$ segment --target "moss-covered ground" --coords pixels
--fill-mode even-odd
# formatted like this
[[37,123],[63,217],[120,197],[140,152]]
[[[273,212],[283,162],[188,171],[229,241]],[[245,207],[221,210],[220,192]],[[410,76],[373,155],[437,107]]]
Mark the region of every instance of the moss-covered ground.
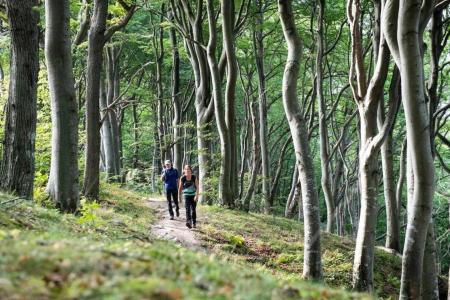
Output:
[[[202,225],[199,231],[206,247],[210,248],[212,252],[225,256],[231,261],[245,265],[251,265],[255,268],[263,269],[280,278],[297,278],[301,276],[303,264],[303,225],[297,221],[284,218],[224,209],[219,207],[213,207],[201,206],[200,211],[202,218]],[[324,282],[331,287],[351,288],[353,255],[355,246],[354,242],[347,238],[322,232],[321,241]],[[396,298],[400,287],[401,261],[399,257],[376,248],[374,271],[374,277],[376,293],[380,298]]]
[[[252,299],[366,299],[370,297],[299,280],[301,245],[298,234],[298,225],[288,220],[273,219],[253,214],[249,216],[216,208],[202,208],[202,213],[208,216],[208,224],[203,224],[201,231],[210,244],[217,243],[221,248],[234,247],[229,253],[246,259],[252,257],[261,264],[261,268],[255,268],[253,264],[230,261],[228,255],[200,253],[180,247],[168,241],[158,241],[149,235],[149,227],[155,220],[154,212],[147,206],[145,197],[117,186],[107,185],[102,188],[101,201],[97,204],[85,204],[80,215],[62,215],[53,209],[45,208],[31,202],[18,200],[6,202],[13,197],[0,194],[0,299]],[[347,265],[340,265],[337,261],[347,262],[349,258],[338,255],[349,255],[351,244],[339,246],[336,239],[336,249],[332,250],[325,246],[325,251],[335,251],[334,257],[329,256],[340,269],[332,272],[337,275],[336,284],[348,282]],[[330,264],[325,261],[327,283],[330,279]],[[271,269],[281,271],[271,275]],[[324,257],[332,254],[325,252]],[[243,246],[246,250],[237,250]]]

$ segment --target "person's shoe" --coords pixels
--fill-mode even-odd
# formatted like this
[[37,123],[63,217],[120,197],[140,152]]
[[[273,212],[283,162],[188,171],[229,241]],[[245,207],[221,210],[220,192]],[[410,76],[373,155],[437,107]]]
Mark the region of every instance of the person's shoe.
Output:
[[196,224],[194,222],[193,227],[194,228],[196,228]]
[[190,222],[187,222],[186,225],[190,230],[191,226]]
[[179,210],[176,211],[176,216],[179,217],[180,215]]
[[171,215],[170,220],[174,220],[174,216],[172,216]]

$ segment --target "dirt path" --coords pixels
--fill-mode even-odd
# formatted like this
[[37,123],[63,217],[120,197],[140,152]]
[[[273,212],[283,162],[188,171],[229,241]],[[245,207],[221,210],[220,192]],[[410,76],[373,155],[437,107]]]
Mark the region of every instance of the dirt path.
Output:
[[[150,207],[154,209],[158,218],[158,220],[151,228],[152,233],[159,238],[167,240],[171,240],[187,248],[198,250],[204,250],[201,246],[200,240],[197,238],[195,233],[196,229],[190,229],[186,227],[186,218],[184,205],[180,205],[180,216],[175,218],[175,220],[170,220],[170,216],[168,212],[167,201],[160,199],[149,199],[148,202]],[[199,217],[197,210],[197,218]]]

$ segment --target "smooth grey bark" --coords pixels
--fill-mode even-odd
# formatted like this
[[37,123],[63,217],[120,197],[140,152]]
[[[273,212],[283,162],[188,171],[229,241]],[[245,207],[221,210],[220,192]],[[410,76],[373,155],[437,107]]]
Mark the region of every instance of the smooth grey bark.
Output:
[[271,196],[271,188],[270,183],[271,181],[269,167],[268,137],[267,134],[267,113],[266,80],[266,76],[264,68],[264,58],[265,54],[264,47],[264,36],[263,32],[264,16],[264,10],[265,2],[263,5],[263,0],[255,0],[255,4],[257,9],[256,18],[257,25],[253,35],[253,41],[255,56],[256,68],[258,76],[258,91],[259,99],[258,103],[259,121],[259,134],[261,157],[262,183],[262,200],[264,203],[264,211],[267,215],[272,211],[274,197]]
[[[393,159],[393,129],[392,127],[385,141],[381,147],[381,157],[383,178],[384,196],[386,211],[386,222],[387,226],[386,235],[385,247],[396,251],[400,253],[400,219],[399,208],[397,205],[395,184],[394,180]],[[389,91],[389,98],[400,98],[400,76],[398,68],[394,68]],[[378,116],[378,128],[381,129],[385,120],[385,109],[383,100],[379,101]],[[390,99],[390,101],[399,101],[399,99]]]
[[115,158],[114,139],[114,133],[112,129],[112,124],[110,118],[110,113],[107,109],[108,105],[108,97],[109,89],[108,85],[102,77],[100,85],[100,103],[101,117],[103,121],[101,128],[101,140],[102,160],[101,164],[104,166],[104,170],[107,174],[107,179],[110,183],[116,174]]
[[202,48],[203,38],[203,15],[204,7],[203,0],[197,0],[195,13],[188,1],[184,0],[176,1],[170,0],[171,9],[175,20],[183,34],[185,47],[193,70],[195,82],[195,99],[196,119],[197,141],[199,172],[199,202],[202,203],[212,204],[212,199],[210,196],[211,185],[209,179],[211,172],[211,142],[209,136],[211,132],[211,122],[214,115],[214,102],[211,96],[210,87],[210,77],[206,51]]
[[3,145],[3,153],[0,168],[0,189],[31,199],[33,198],[33,192],[35,165],[35,151],[37,87],[39,64],[39,47],[38,40],[39,30],[38,26],[39,14],[37,8],[38,0],[8,0],[5,1],[8,21],[10,28],[10,78],[8,100],[6,104]]
[[259,137],[260,139],[259,130],[259,124],[257,110],[255,101],[251,101],[250,106],[250,116],[252,132],[251,136],[252,138],[252,161],[251,165],[250,178],[246,192],[242,202],[243,209],[248,212],[250,209],[250,202],[255,190],[256,181],[257,177],[260,167],[261,163],[260,152],[260,144]]
[[238,73],[237,59],[235,45],[235,12],[234,1],[225,0],[221,0],[222,30],[223,46],[226,56],[227,67],[224,99],[225,115],[225,122],[228,133],[227,142],[230,154],[229,160],[230,174],[227,183],[230,189],[231,194],[229,199],[223,199],[224,203],[229,207],[234,207],[235,205],[234,200],[237,195],[237,158],[237,149],[236,132],[237,132],[235,116],[236,89]]
[[283,104],[291,133],[297,160],[301,185],[304,216],[304,255],[303,278],[319,280],[322,278],[322,271],[320,241],[320,228],[319,207],[317,191],[314,180],[314,167],[309,145],[306,131],[307,125],[297,98],[297,81],[300,69],[300,62],[302,51],[302,44],[295,25],[292,7],[292,0],[278,0],[278,8],[284,36],[288,47],[288,55],[284,72],[282,89],[283,97]]
[[279,153],[279,156],[276,170],[274,174],[273,181],[270,191],[269,199],[269,203],[273,204],[277,195],[279,185],[281,176],[282,176],[283,164],[285,161],[285,156],[289,146],[293,143],[291,137],[288,137],[282,146]]
[[383,23],[390,49],[401,72],[402,99],[404,108],[408,145],[408,161],[414,180],[408,183],[413,185],[411,195],[408,199],[408,221],[402,259],[402,272],[400,292],[400,299],[418,299],[422,297],[422,280],[425,244],[431,215],[434,189],[434,169],[430,138],[430,123],[425,96],[423,61],[422,51],[423,35],[434,1],[428,1],[412,0],[398,3],[398,0],[388,0],[385,6],[390,9]]
[[86,92],[86,142],[85,163],[83,193],[86,198],[91,199],[98,199],[99,193],[100,140],[100,126],[101,128],[100,119],[99,98],[100,88],[100,80],[103,58],[103,49],[106,42],[108,42],[114,33],[124,27],[129,21],[136,10],[136,6],[134,5],[125,8],[127,11],[126,15],[117,23],[107,28],[106,22],[108,11],[108,0],[94,0],[94,6],[91,19],[91,26],[88,35],[88,48],[87,69]]
[[70,39],[70,6],[69,1],[53,0],[45,0],[45,6],[46,18],[45,53],[48,75],[48,79],[51,101],[52,129],[52,150],[50,172],[47,188],[47,192],[60,210],[64,212],[77,212],[79,205],[79,185],[78,154],[78,103],[75,95],[74,78],[72,67],[72,57]]
[[139,164],[139,121],[137,111],[137,103],[133,103],[132,108],[133,128],[133,149],[132,164],[133,168],[137,168]]
[[317,21],[317,28],[316,41],[317,45],[316,62],[316,90],[319,107],[319,126],[320,148],[321,176],[321,185],[325,200],[327,211],[327,222],[326,231],[332,233],[334,228],[335,212],[335,205],[331,188],[331,176],[329,162],[330,161],[329,154],[329,150],[328,133],[326,117],[327,113],[323,90],[323,72],[324,40],[324,35],[323,28],[325,8],[325,0],[318,0],[319,11]]
[[110,107],[119,96],[120,92],[119,67],[119,58],[121,51],[121,49],[114,45],[106,47],[106,69],[105,67],[107,92],[106,103],[100,103],[101,114],[103,114],[102,118],[101,133],[101,141],[105,151],[105,163],[108,182],[115,182],[120,181],[121,169],[120,137],[118,112],[116,107]]
[[387,77],[389,65],[389,48],[379,26],[382,13],[382,4],[380,0],[374,1],[375,9],[375,19],[373,29],[373,56],[376,63],[369,85],[367,86],[367,76],[365,68],[361,32],[361,4],[359,0],[348,0],[347,13],[350,26],[352,46],[351,67],[349,75],[349,82],[357,105],[360,119],[359,177],[361,204],[353,269],[353,288],[362,291],[373,291],[373,272],[375,237],[375,232],[377,216],[377,192],[378,180],[377,176],[378,170],[378,157],[380,149],[392,127],[397,111],[398,102],[390,101],[386,118],[378,131],[377,126],[377,114],[379,103],[383,98],[383,88]]
[[294,204],[292,203],[293,201],[297,185],[299,181],[298,178],[298,169],[297,165],[295,165],[294,170],[294,172],[292,176],[291,187],[286,203],[285,208],[285,214],[284,212],[285,217],[290,218],[292,217],[293,213],[293,208]]
[[165,6],[163,2],[160,11],[160,17],[159,21],[155,26],[153,33],[153,44],[154,54],[156,58],[155,78],[157,90],[156,96],[157,98],[157,119],[158,139],[159,145],[158,143],[160,157],[159,158],[159,171],[160,173],[164,160],[170,159],[168,151],[164,124],[165,108],[163,99],[164,95],[163,76],[162,74],[164,66],[164,30],[163,26],[160,26],[164,19],[164,14]]
[[172,127],[173,125],[173,162],[176,169],[182,170],[182,153],[181,132],[181,128],[180,128],[182,116],[182,108],[179,94],[180,92],[180,61],[178,47],[177,37],[175,29],[172,27],[169,32],[172,50],[172,75],[171,82],[172,90],[173,114]]
[[88,35],[88,48],[87,69],[86,92],[86,145],[85,160],[84,181],[83,192],[84,196],[90,199],[98,199],[99,193],[99,175],[100,153],[100,111],[99,107],[100,77],[103,59],[104,33],[106,30],[106,22],[108,7],[108,0],[95,0],[91,21],[91,26]]
[[212,92],[214,100],[215,112],[215,116],[219,134],[221,155],[220,162],[219,191],[219,200],[221,204],[230,207],[234,205],[234,199],[233,191],[231,186],[232,158],[230,138],[230,132],[226,122],[227,122],[227,113],[225,108],[227,107],[228,103],[224,103],[222,99],[221,82],[218,63],[216,58],[217,28],[213,0],[208,0],[207,5],[209,32],[209,40],[207,48],[208,65],[209,65],[212,83]]

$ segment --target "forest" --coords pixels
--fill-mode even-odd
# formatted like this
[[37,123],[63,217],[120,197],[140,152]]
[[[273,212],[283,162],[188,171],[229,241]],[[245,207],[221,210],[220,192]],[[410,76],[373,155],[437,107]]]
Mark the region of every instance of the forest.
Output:
[[[0,299],[372,299],[449,299],[450,259],[450,0],[6,0],[0,0],[0,146]],[[189,165],[198,179],[199,229],[182,231],[181,241],[155,235],[155,230],[166,230],[167,207],[161,175],[168,159],[180,173]],[[186,234],[195,244],[183,245]]]

